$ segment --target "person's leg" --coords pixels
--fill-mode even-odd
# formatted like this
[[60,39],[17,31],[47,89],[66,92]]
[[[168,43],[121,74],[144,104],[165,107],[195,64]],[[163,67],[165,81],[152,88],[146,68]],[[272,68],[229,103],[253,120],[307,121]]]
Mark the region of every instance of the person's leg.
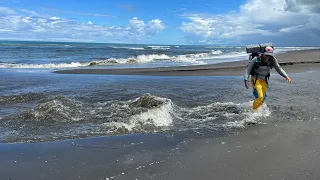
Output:
[[265,95],[264,97],[264,95],[266,91],[266,85],[265,87],[266,83],[265,80],[261,79],[254,80],[256,79],[254,78],[252,78],[253,91],[254,97],[255,95],[255,100],[254,100],[252,108],[255,110],[257,110],[264,102]]
[[267,95],[266,92],[267,94],[268,85],[266,80],[262,81],[259,83],[262,85],[262,89],[264,97],[264,101],[263,99],[264,103],[267,97]]

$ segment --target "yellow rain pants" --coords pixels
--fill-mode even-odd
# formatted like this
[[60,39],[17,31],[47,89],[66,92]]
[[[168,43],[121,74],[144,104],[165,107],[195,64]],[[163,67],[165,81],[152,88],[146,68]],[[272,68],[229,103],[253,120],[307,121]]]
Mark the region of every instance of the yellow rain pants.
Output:
[[267,96],[266,93],[268,86],[267,81],[264,79],[257,79],[254,77],[251,78],[251,83],[253,87],[253,94],[255,97],[255,99],[252,106],[253,110],[257,110],[264,102]]

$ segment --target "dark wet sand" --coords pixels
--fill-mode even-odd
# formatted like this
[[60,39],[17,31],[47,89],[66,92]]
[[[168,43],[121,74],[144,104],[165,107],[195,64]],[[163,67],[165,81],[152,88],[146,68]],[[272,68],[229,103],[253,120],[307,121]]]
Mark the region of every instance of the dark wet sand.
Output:
[[177,137],[159,135],[151,136],[139,136],[123,138],[97,138],[72,141],[65,141],[29,144],[0,144],[0,179],[10,180],[30,179],[34,180],[43,179],[49,180],[62,179],[83,179],[98,180],[102,179],[137,180],[175,180],[179,179],[190,180],[198,179],[205,180],[234,180],[257,180],[280,179],[299,180],[320,179],[320,122],[318,118],[310,121],[298,122],[291,122],[263,125],[253,125],[242,133],[221,138],[193,140],[185,146],[176,146],[182,141]]
[[[243,61],[239,61],[224,63],[209,65],[185,66],[173,67],[151,68],[139,68],[117,69],[98,69],[94,67],[85,69],[78,69],[64,70],[56,71],[56,73],[67,74],[103,74],[126,75],[145,75],[168,76],[236,76],[243,75],[246,66],[249,60],[245,60]],[[289,53],[280,54],[275,56],[278,60],[280,64],[288,73],[293,72],[301,72],[311,70],[317,70],[320,66],[320,49],[315,50],[294,51]]]
[[93,138],[73,140],[49,142],[35,143],[0,144],[0,180],[55,180],[94,180],[107,179],[104,177],[110,177],[119,175],[141,168],[148,167],[150,163],[159,163],[173,152],[173,151],[182,140],[179,136],[174,136],[162,134],[156,134],[152,135],[135,135]]
[[207,139],[194,141],[188,145],[188,151],[184,153],[172,157],[163,163],[152,166],[148,168],[135,171],[122,176],[116,179],[124,180],[135,179],[142,180],[153,179],[176,180],[178,179],[191,180],[199,179],[204,180],[265,180],[274,179],[303,180],[320,179],[320,123],[318,119],[306,122],[290,122],[278,124],[274,124],[253,126],[247,131],[240,134],[218,139]]

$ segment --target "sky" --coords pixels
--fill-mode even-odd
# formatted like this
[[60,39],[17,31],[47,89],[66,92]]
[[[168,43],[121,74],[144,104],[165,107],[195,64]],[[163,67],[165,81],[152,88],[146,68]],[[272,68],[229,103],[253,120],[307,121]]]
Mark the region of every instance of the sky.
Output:
[[80,0],[0,0],[0,40],[25,40],[83,42],[120,43],[147,44],[177,44],[196,45],[200,44],[221,45],[243,45],[257,43],[271,42],[279,46],[320,46],[320,0],[314,0],[160,0],[156,1],[148,0]]

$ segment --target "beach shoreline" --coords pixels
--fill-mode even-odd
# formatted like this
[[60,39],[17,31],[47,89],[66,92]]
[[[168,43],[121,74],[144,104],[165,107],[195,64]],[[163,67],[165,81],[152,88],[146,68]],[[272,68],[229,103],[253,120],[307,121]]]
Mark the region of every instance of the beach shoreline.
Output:
[[[316,117],[304,117],[303,121],[298,119],[299,115],[293,116],[290,121],[251,125],[246,127],[237,134],[228,134],[221,137],[184,139],[175,134],[156,134],[111,136],[47,142],[29,143],[10,143],[0,144],[0,179],[44,179],[48,180],[65,179],[83,179],[98,180],[105,179],[129,180],[136,179],[140,180],[181,179],[215,179],[219,180],[230,179],[250,180],[259,179],[288,179],[292,180],[299,179],[320,179],[319,164],[320,158],[320,120]],[[181,75],[190,76],[196,75],[231,76],[243,76],[246,61],[208,66],[175,67],[165,68],[160,71],[153,69],[143,72],[138,70],[129,72],[116,70],[112,71],[122,75],[154,75],[177,76]],[[320,49],[286,53],[276,56],[285,70],[289,73],[316,71],[320,69],[319,59]],[[78,70],[71,70],[64,73],[84,74]],[[308,83],[316,83],[311,80],[303,77],[300,81],[308,81]],[[288,103],[299,103],[301,99],[297,98]],[[297,91],[296,96],[310,96],[310,94],[301,94]],[[310,108],[306,107],[303,111],[310,113]],[[288,112],[296,111],[295,107],[287,106],[293,110]],[[101,72],[111,73],[112,72],[104,69]],[[286,113],[285,109],[277,113]],[[243,86],[242,81],[239,81],[239,85]],[[184,68],[180,71],[174,68]]]
[[[55,71],[55,73],[64,74],[92,74],[127,75],[141,75],[164,76],[239,76],[244,74],[245,68],[249,60],[243,60],[241,61],[237,61],[222,63],[206,65],[184,66],[170,67],[148,68],[135,68],[113,69],[98,69],[94,67],[83,69],[75,69],[63,70]],[[301,72],[318,69],[320,66],[320,49],[316,49],[312,50],[293,51],[280,54],[275,56],[278,60],[280,65],[288,72]]]

